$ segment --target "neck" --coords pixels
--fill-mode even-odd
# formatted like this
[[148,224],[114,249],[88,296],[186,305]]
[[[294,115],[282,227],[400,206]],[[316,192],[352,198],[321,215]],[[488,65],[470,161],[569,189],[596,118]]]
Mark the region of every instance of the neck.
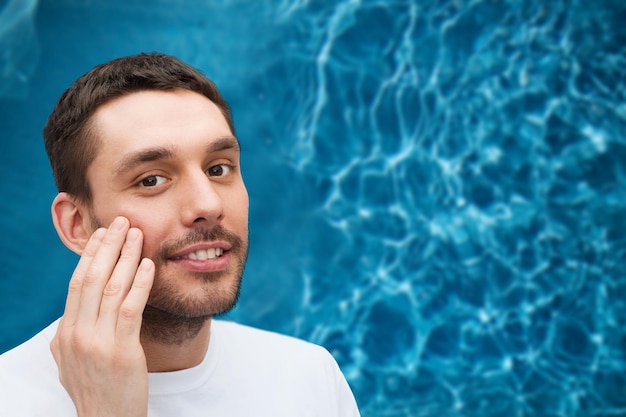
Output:
[[144,312],[141,335],[141,342],[145,355],[149,372],[167,372],[187,369],[199,365],[205,357],[209,345],[211,317],[185,318],[173,316],[165,312],[147,306]]

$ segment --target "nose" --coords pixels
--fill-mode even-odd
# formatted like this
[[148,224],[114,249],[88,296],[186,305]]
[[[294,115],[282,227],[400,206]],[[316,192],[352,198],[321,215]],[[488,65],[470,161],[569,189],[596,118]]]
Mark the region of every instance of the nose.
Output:
[[220,223],[224,215],[222,198],[209,178],[203,171],[188,176],[186,180],[181,185],[180,196],[180,211],[183,222],[185,226],[190,227],[202,223],[207,223],[211,226]]

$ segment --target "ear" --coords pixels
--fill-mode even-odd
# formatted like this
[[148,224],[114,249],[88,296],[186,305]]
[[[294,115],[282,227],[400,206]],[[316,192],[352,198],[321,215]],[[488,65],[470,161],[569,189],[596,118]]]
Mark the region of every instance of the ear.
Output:
[[55,197],[51,208],[53,223],[58,234],[63,243],[71,250],[79,255],[81,255],[84,248],[92,233],[89,212],[86,204],[79,202],[68,193],[62,192]]

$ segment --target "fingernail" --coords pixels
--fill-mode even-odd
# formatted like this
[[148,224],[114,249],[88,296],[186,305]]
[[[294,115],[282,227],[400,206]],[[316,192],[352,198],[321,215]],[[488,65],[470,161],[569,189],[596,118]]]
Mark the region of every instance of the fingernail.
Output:
[[154,264],[153,263],[149,258],[143,258],[141,261],[138,269],[144,271],[148,272],[149,271],[152,269]]
[[120,231],[124,229],[126,222],[125,218],[123,217],[116,217],[111,225],[111,229],[114,230]]
[[106,231],[106,229],[102,228],[98,228],[92,235],[91,239],[95,242],[99,242],[102,241]]
[[139,237],[140,233],[139,234],[139,229],[135,228],[131,228],[128,233],[127,236],[127,241],[131,242],[135,242]]

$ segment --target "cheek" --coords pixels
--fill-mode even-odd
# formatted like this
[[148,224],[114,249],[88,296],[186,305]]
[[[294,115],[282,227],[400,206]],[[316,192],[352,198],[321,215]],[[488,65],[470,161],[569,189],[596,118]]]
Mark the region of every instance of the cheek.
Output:
[[241,230],[247,230],[248,224],[248,209],[249,211],[248,203],[247,194],[245,198],[235,199],[231,200],[231,205],[226,209],[227,217],[230,213],[230,216],[237,225],[233,224],[233,226]]
[[142,256],[143,257],[153,258],[158,251],[162,243],[168,240],[172,236],[168,236],[165,232],[166,228],[155,229],[155,228],[148,225],[137,224],[133,224],[133,227],[137,227],[141,230],[143,235]]
[[143,235],[143,255],[149,257],[157,250],[161,242],[165,241],[168,237],[166,233],[169,227],[168,216],[156,210],[152,207],[144,210],[138,210],[135,208],[132,210],[121,210],[118,214],[128,218],[131,226],[140,229]]

